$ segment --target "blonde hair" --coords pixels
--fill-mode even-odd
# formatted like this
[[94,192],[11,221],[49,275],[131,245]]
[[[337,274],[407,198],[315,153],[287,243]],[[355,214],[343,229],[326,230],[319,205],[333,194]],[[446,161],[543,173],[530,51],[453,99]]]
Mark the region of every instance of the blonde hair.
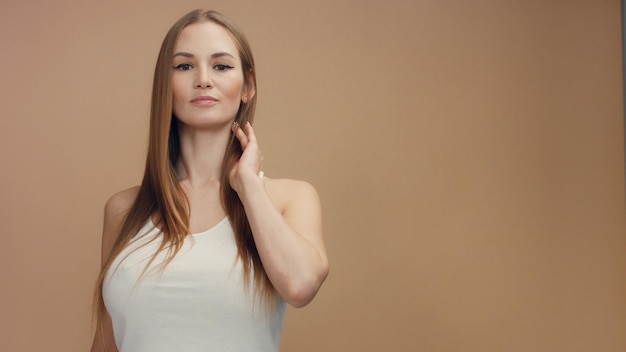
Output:
[[[244,89],[253,88],[256,92],[256,81],[254,61],[249,43],[244,35],[232,21],[215,11],[195,10],[182,17],[171,27],[162,43],[154,73],[150,119],[149,144],[144,175],[139,191],[122,225],[110,255],[105,262],[98,277],[94,301],[94,315],[97,326],[96,333],[103,337],[103,324],[105,317],[105,308],[102,295],[103,281],[113,261],[154,213],[160,219],[158,226],[163,234],[163,241],[152,259],[167,247],[167,258],[164,264],[167,265],[179,251],[185,238],[189,233],[189,203],[180,185],[174,167],[180,155],[179,140],[176,118],[172,112],[172,89],[171,80],[173,51],[180,33],[183,29],[191,24],[201,22],[213,22],[225,28],[231,35],[233,41],[239,52],[244,78]],[[252,283],[254,295],[270,305],[273,304],[276,293],[263,268],[244,208],[236,192],[230,187],[229,172],[242,152],[240,142],[232,135],[223,158],[221,177],[221,201],[234,230],[238,251],[238,256],[243,265],[245,290],[250,289]],[[256,105],[256,93],[245,103],[241,102],[235,119],[241,127],[248,121],[252,123]],[[249,281],[251,272],[253,283]]]

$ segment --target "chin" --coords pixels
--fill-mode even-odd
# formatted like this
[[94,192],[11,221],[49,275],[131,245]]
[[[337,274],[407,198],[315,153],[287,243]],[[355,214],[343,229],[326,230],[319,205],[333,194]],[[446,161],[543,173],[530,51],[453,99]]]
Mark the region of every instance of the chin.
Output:
[[197,128],[201,129],[222,127],[227,126],[229,127],[232,122],[234,118],[219,118],[204,116],[200,117],[188,118],[183,119],[177,118],[178,122],[189,127]]

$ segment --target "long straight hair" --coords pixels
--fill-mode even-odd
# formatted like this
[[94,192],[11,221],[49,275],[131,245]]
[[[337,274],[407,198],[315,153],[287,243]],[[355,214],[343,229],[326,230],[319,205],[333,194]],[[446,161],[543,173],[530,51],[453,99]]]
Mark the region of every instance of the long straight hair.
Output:
[[[180,18],[168,32],[161,46],[154,74],[150,119],[149,144],[143,179],[137,195],[124,220],[112,250],[104,264],[99,275],[94,300],[94,315],[97,326],[96,333],[103,337],[103,324],[105,317],[105,309],[102,293],[104,279],[113,261],[146,223],[153,214],[159,219],[159,228],[163,235],[163,239],[157,251],[148,265],[154,260],[159,253],[167,249],[167,256],[164,265],[168,264],[182,247],[185,238],[189,233],[189,202],[182,188],[174,168],[180,156],[180,144],[176,118],[172,112],[172,87],[171,80],[173,51],[181,31],[190,24],[201,22],[214,22],[227,30],[239,52],[244,79],[244,89],[253,88],[256,92],[256,79],[254,61],[248,41],[242,32],[226,17],[215,11],[195,10]],[[230,187],[229,172],[242,153],[241,144],[232,134],[222,162],[220,193],[222,204],[234,230],[239,258],[242,262],[244,274],[244,289],[248,290],[252,289],[253,295],[269,305],[273,304],[276,293],[263,268],[243,205],[236,192]],[[256,93],[245,103],[241,102],[235,120],[243,127],[247,121],[253,122],[256,104]],[[252,272],[252,283],[250,278]]]

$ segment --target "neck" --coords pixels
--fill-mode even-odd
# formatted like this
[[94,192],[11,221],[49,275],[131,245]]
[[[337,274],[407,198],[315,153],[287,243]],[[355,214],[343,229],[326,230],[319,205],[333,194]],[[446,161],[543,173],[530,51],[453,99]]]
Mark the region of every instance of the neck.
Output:
[[190,186],[195,187],[200,187],[219,182],[221,178],[222,164],[226,150],[227,144],[231,137],[229,125],[219,129],[210,129],[202,130],[189,127],[183,124],[179,124],[180,148],[180,157],[176,166],[176,170],[181,180]]

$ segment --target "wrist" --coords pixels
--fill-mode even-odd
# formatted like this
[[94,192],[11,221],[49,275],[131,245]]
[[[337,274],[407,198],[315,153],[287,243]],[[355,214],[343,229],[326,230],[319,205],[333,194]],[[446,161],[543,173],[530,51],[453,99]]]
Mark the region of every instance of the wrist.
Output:
[[238,193],[248,193],[260,190],[265,190],[265,186],[264,175],[262,171],[258,174],[251,173],[243,174],[241,175],[238,189]]

